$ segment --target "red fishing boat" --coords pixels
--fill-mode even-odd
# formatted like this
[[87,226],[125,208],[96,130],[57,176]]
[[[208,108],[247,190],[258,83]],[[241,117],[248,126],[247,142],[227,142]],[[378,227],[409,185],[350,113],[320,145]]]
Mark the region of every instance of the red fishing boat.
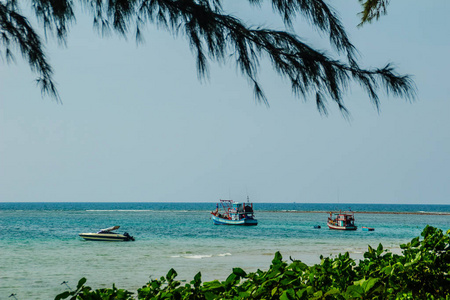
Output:
[[357,227],[354,223],[354,213],[352,212],[345,212],[339,211],[339,213],[334,213],[330,212],[330,217],[329,215],[327,224],[330,229],[337,230],[355,230],[358,228]]

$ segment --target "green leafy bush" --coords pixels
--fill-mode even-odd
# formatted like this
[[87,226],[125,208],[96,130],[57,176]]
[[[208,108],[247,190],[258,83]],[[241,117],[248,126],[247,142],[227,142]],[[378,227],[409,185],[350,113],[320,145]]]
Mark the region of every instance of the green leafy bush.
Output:
[[259,270],[253,273],[246,273],[242,268],[235,268],[225,281],[216,280],[202,283],[199,272],[190,283],[183,285],[175,279],[178,274],[172,268],[166,276],[149,282],[137,291],[137,295],[128,291],[116,288],[93,290],[85,285],[86,279],[82,278],[79,282],[76,290],[58,295],[55,300],[70,298],[90,300],[117,299],[182,299],[284,299],[389,299],[450,299],[450,279],[449,275],[450,265],[450,229],[445,233],[439,229],[427,225],[421,234],[422,238],[416,237],[409,243],[401,245],[402,255],[393,254],[383,249],[381,244],[375,249],[369,247],[362,260],[358,264],[345,253],[332,258],[322,256],[320,264],[309,266],[298,260],[293,260],[289,263],[283,261],[281,254],[277,252],[268,271]]

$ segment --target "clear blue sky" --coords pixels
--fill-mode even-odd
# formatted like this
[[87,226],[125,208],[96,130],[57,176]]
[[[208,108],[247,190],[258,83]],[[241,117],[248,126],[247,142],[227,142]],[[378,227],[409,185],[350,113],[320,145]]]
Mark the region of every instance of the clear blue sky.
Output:
[[[352,118],[346,121],[330,102],[330,117],[321,116],[312,102],[293,97],[288,83],[277,76],[267,61],[263,62],[259,79],[270,101],[270,108],[256,103],[250,86],[232,63],[222,66],[211,64],[209,81],[198,81],[194,58],[185,39],[149,26],[145,33],[146,44],[137,46],[131,37],[128,41],[114,36],[102,39],[92,30],[91,21],[79,14],[77,24],[71,28],[67,47],[60,47],[53,39],[47,43],[47,53],[54,70],[63,105],[42,96],[33,81],[36,77],[17,52],[15,64],[1,63],[0,84],[0,202],[29,201],[96,201],[115,202],[166,201],[213,202],[220,198],[243,200],[248,194],[254,202],[305,202],[450,204],[450,87],[448,72],[450,68],[449,1],[443,0],[411,2],[407,0],[391,1],[388,14],[376,22],[357,29],[359,6],[357,0],[333,1],[354,44],[360,52],[360,64],[365,67],[380,67],[392,61],[401,73],[412,74],[418,88],[417,101],[413,103],[381,94],[381,111],[379,115],[363,91],[356,86],[344,97]],[[267,5],[257,12],[239,1],[228,1],[227,10],[252,24],[282,29],[282,24]],[[329,51],[328,41],[299,19],[295,26],[296,33],[315,47]]]

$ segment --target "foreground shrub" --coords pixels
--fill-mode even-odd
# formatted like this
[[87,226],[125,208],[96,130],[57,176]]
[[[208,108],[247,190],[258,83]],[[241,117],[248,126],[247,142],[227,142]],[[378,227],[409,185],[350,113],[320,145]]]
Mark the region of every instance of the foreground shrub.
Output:
[[282,260],[281,254],[277,251],[269,269],[247,274],[242,268],[235,268],[225,281],[216,280],[202,283],[199,272],[190,283],[183,285],[175,279],[178,274],[172,268],[166,276],[149,282],[137,291],[137,295],[128,291],[116,288],[93,290],[85,285],[86,279],[82,278],[79,282],[76,290],[58,295],[55,300],[70,298],[88,300],[123,299],[181,299],[345,299],[450,299],[450,279],[449,275],[450,265],[450,229],[444,234],[442,230],[427,225],[421,234],[422,238],[416,237],[409,243],[401,245],[402,255],[393,254],[384,249],[380,243],[376,250],[369,246],[363,260],[358,264],[345,253],[332,258],[322,256],[320,264],[309,266],[298,260],[291,260],[289,264]]

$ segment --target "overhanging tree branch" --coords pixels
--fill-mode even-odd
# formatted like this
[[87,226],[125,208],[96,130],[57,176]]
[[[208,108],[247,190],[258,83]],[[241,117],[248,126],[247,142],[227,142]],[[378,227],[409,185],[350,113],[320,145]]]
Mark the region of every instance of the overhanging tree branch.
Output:
[[14,0],[5,4],[0,3],[0,43],[5,52],[6,59],[13,60],[13,55],[11,49],[18,48],[24,57],[28,62],[32,70],[37,72],[39,76],[36,81],[43,94],[48,94],[54,97],[59,103],[60,99],[53,78],[53,71],[50,65],[48,64],[39,35],[33,30],[26,18],[16,12],[16,4]]
[[[255,28],[247,26],[239,19],[224,12],[220,0],[79,0],[83,7],[92,14],[94,25],[103,33],[112,31],[126,37],[134,27],[138,43],[142,38],[142,27],[152,23],[174,34],[182,34],[186,37],[197,60],[197,68],[199,79],[208,76],[208,66],[209,60],[224,64],[230,55],[235,58],[236,66],[253,86],[256,99],[268,105],[268,101],[257,79],[261,58],[269,58],[274,69],[280,76],[289,80],[293,94],[307,99],[314,96],[319,112],[327,114],[327,99],[332,99],[344,115],[348,113],[343,103],[343,96],[353,81],[361,85],[375,106],[379,109],[379,91],[382,86],[388,94],[413,100],[415,93],[414,83],[409,76],[398,75],[390,64],[380,69],[367,70],[360,67],[355,56],[356,52],[335,12],[322,0],[270,0],[275,11],[281,15],[286,25],[292,29],[292,22],[294,17],[301,14],[317,29],[328,34],[331,44],[338,53],[345,55],[346,61],[338,61],[304,43],[296,34],[283,31],[277,31],[266,28]],[[68,27],[76,19],[73,12],[74,1],[64,0],[57,1],[45,0],[32,0],[35,12],[45,29],[56,33],[57,38],[64,42],[67,36]],[[35,42],[32,54],[38,64],[34,63],[46,80],[43,86],[51,87],[56,95],[51,75],[51,68],[47,63],[40,43]],[[11,0],[1,7],[9,6],[8,19],[18,10],[16,1]],[[0,28],[8,37],[10,28],[16,28],[3,22]],[[248,0],[250,4],[261,5],[264,0]],[[20,45],[31,42],[15,39],[14,42]],[[33,33],[34,41],[38,37],[28,24],[27,30]],[[10,39],[2,45],[9,51]],[[29,53],[28,48],[21,49],[22,53]],[[16,18],[20,20],[20,14],[16,13]]]
[[[384,86],[388,92],[400,97],[414,99],[414,85],[410,77],[397,75],[390,65],[380,69],[367,70],[360,68],[356,61],[351,58],[347,64],[331,59],[323,53],[313,49],[301,41],[296,35],[281,31],[276,31],[265,29],[251,29],[246,27],[237,18],[219,13],[206,6],[199,5],[193,1],[162,1],[167,3],[165,8],[171,12],[178,12],[173,15],[162,12],[172,24],[170,29],[175,30],[184,24],[188,24],[187,36],[197,54],[200,74],[204,74],[207,69],[203,44],[207,45],[211,59],[222,61],[228,48],[235,55],[237,67],[245,74],[254,85],[255,95],[261,101],[268,102],[256,79],[260,56],[267,56],[278,73],[290,81],[293,92],[306,98],[311,94],[316,93],[316,100],[319,111],[326,114],[326,104],[322,101],[326,98],[331,98],[343,113],[347,113],[343,101],[343,93],[348,89],[350,79],[356,81],[367,91],[372,102],[379,108],[379,98],[377,94],[380,85]],[[152,5],[147,12],[147,16],[153,16],[156,8]],[[178,16],[183,16],[183,20],[179,21]]]

